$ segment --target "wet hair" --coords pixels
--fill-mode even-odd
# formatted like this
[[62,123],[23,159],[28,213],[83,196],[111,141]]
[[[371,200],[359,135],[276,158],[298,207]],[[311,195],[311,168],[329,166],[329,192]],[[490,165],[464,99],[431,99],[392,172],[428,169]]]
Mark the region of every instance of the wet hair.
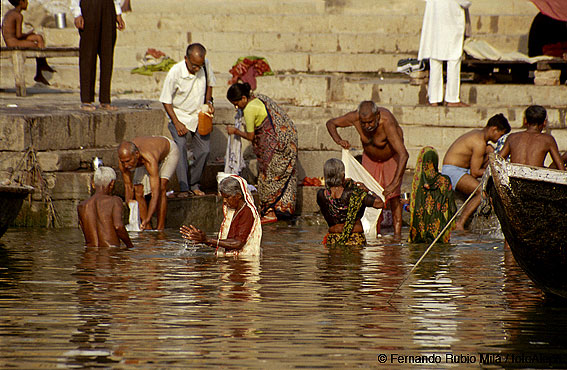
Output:
[[187,58],[189,58],[191,54],[195,51],[198,55],[204,58],[206,54],[206,49],[202,44],[198,43],[193,43],[189,45],[186,50],[186,54]]
[[331,158],[325,162],[323,171],[324,171],[325,184],[327,187],[342,186],[344,182],[345,176],[345,168],[344,163],[340,160],[335,158]]
[[104,186],[102,187],[109,185],[112,181],[116,180],[116,174],[114,170],[110,167],[105,166],[101,166],[95,171],[94,175],[94,179],[93,181],[95,186]]
[[220,182],[219,187],[219,191],[223,194],[230,196],[239,195],[243,195],[241,188],[240,183],[236,178],[232,177],[226,177]]
[[511,127],[506,117],[501,113],[495,115],[488,120],[486,127],[495,127],[500,131],[505,131],[505,133],[509,133],[511,131]]
[[377,114],[378,110],[378,106],[372,101],[362,101],[359,105],[357,109],[358,114],[360,115],[361,111],[365,111],[369,109],[370,109],[371,113],[375,115]]
[[21,0],[9,0],[10,4],[11,4],[15,7],[16,7],[20,4]]
[[248,98],[250,98],[250,94],[251,88],[250,84],[246,82],[242,83],[236,83],[230,86],[227,92],[227,99],[231,102],[236,102],[241,100],[244,96]]
[[538,105],[533,105],[528,107],[525,111],[525,117],[527,125],[542,125],[545,121],[547,117],[547,113],[545,107]]

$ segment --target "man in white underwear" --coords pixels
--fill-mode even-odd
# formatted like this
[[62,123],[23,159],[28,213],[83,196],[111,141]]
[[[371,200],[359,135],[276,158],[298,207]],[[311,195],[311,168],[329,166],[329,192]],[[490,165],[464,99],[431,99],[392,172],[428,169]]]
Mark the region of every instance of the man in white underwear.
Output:
[[[163,230],[165,226],[165,221],[167,209],[167,200],[166,193],[169,180],[175,171],[180,156],[178,148],[171,139],[161,136],[154,136],[150,137],[138,137],[130,141],[123,142],[118,148],[119,166],[123,176],[125,189],[125,199],[127,203],[134,198],[138,201],[142,230],[151,229],[151,218],[157,210],[157,230]],[[148,206],[145,200],[145,195],[151,191],[151,199]]]

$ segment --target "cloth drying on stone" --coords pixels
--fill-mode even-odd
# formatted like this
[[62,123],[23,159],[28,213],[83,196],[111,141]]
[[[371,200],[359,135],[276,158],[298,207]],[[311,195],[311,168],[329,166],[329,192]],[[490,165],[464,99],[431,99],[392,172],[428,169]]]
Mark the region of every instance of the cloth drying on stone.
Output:
[[239,81],[250,83],[252,91],[256,89],[256,76],[274,75],[266,59],[262,57],[252,56],[240,57],[229,71],[233,77],[227,84],[231,85]]
[[149,76],[153,76],[153,72],[162,71],[168,72],[176,63],[175,61],[160,51],[152,48],[149,48],[146,52],[143,58],[139,61],[138,66],[131,71],[132,74],[140,74]]
[[[385,202],[385,199],[383,195],[383,189],[380,185],[361,164],[350,153],[348,149],[342,149],[342,161],[345,166],[345,177],[364,184],[365,186],[379,197]],[[376,225],[379,217],[382,210],[369,207],[367,207],[364,214],[363,218],[361,219],[365,235],[368,239],[376,238]]]
[[473,38],[465,40],[464,49],[466,54],[476,59],[482,60],[507,61],[521,61],[529,63],[535,63],[539,61],[554,59],[552,56],[544,56],[530,57],[527,55],[517,51],[511,52],[503,52],[495,48],[487,42],[482,40],[477,40]]

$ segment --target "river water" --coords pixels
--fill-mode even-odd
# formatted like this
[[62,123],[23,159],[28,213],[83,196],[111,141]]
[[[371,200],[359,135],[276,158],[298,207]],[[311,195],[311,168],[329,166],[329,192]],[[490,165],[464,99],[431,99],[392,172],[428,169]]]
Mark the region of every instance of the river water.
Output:
[[263,254],[260,260],[217,258],[206,248],[186,246],[175,230],[135,234],[133,250],[85,248],[80,230],[10,229],[0,241],[0,368],[224,368],[257,368],[261,369],[298,368],[481,368],[567,368],[567,306],[547,301],[520,269],[501,240],[481,238],[474,234],[453,237],[453,245],[436,245],[388,304],[388,298],[428,246],[380,241],[359,250],[327,249],[320,244],[326,230],[319,226],[294,226],[275,223],[264,228]]

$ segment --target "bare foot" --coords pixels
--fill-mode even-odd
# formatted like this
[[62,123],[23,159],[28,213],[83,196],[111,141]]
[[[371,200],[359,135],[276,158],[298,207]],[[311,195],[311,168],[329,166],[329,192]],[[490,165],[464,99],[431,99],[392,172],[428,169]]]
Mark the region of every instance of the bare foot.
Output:
[[436,107],[441,106],[441,103],[429,103],[430,106]]
[[80,108],[81,110],[91,112],[96,110],[96,107],[91,103],[82,103]]
[[200,196],[204,196],[205,194],[204,192],[199,189],[196,189],[191,191],[195,194],[193,195]]
[[117,107],[110,104],[100,104],[100,109],[106,110],[109,111],[117,111],[118,109]]
[[469,107],[469,105],[465,103],[461,102],[456,102],[458,103],[447,103],[447,106],[450,107]]

